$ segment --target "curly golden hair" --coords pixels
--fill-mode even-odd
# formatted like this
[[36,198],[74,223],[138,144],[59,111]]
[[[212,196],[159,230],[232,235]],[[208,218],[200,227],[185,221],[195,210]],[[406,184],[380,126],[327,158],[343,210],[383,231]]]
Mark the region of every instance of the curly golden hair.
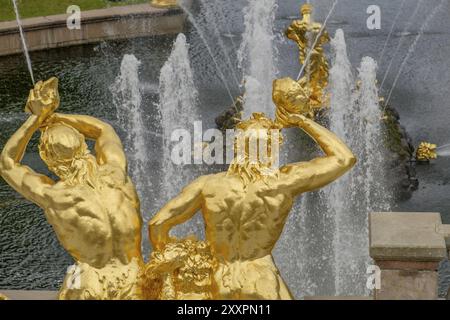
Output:
[[56,123],[51,123],[42,129],[39,145],[39,152],[40,156],[47,166],[53,172],[59,177],[71,183],[87,182],[93,185],[95,184],[95,179],[96,163],[95,158],[91,155],[83,135],[74,128],[67,124],[58,122]]

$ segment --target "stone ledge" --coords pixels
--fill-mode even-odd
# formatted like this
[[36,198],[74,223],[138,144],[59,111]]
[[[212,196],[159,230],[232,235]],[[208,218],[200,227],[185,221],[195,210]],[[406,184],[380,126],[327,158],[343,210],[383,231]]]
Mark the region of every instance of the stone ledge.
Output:
[[[183,12],[180,8],[170,9],[157,8],[147,4],[142,4],[138,5],[134,5],[92,10],[81,11],[81,20],[82,24],[94,23],[99,21],[116,20],[126,17],[138,17],[142,16],[149,17],[155,17],[167,15],[172,15],[183,14]],[[60,14],[58,15],[46,16],[22,19],[22,26],[24,31],[46,29],[50,27],[55,27],[66,26],[66,21],[70,14]],[[17,22],[14,20],[12,21],[0,22],[0,34],[19,33]]]
[[[81,11],[81,30],[71,30],[67,28],[66,20],[70,16],[66,14],[26,19],[22,20],[23,27],[29,51],[32,51],[92,43],[108,40],[126,39],[167,34],[175,34],[183,31],[186,17],[183,11],[178,8],[167,9],[155,8],[148,4],[135,5],[86,11]],[[16,21],[0,22],[0,56],[22,53],[22,46],[19,31]]]
[[438,298],[437,287],[438,276],[436,271],[393,270],[381,270],[381,279],[380,290],[375,290],[375,300],[434,300]]
[[5,295],[8,299],[13,300],[57,300],[58,295],[58,291],[32,290],[1,290],[0,288],[0,293]]
[[376,265],[384,270],[429,270],[434,271],[438,269],[439,263],[438,261],[396,261],[380,260],[376,260]]
[[447,256],[446,244],[443,235],[437,231],[442,225],[441,217],[439,213],[411,213],[403,212],[399,213],[393,212],[391,213],[371,213],[369,217],[370,243],[370,256],[377,262],[385,260],[394,261],[439,262]]
[[304,300],[326,300],[333,301],[335,300],[340,301],[349,300],[353,301],[366,300],[374,300],[374,297],[370,296],[306,296],[305,298],[304,296]]
[[442,225],[437,228],[437,232],[442,235],[445,239],[446,245],[448,250],[450,250],[450,225]]

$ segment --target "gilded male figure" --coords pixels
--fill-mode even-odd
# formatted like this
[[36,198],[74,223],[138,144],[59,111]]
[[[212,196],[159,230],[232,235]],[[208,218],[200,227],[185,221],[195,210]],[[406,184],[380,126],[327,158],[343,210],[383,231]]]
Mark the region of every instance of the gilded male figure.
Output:
[[[299,49],[299,61],[302,66],[306,63],[305,76],[298,81],[304,86],[309,87],[310,102],[313,108],[321,108],[328,102],[324,94],[324,90],[328,84],[329,68],[327,60],[325,55],[323,46],[330,41],[329,34],[320,23],[314,22],[311,17],[312,11],[312,5],[306,4],[301,7],[301,12],[303,16],[303,20],[294,20],[285,33],[287,38],[295,42]],[[306,61],[308,55],[310,55],[308,61]]]
[[[141,222],[139,201],[134,187],[127,173],[127,162],[120,139],[110,125],[89,116],[75,115],[66,115],[54,112],[59,105],[58,79],[52,78],[45,82],[39,82],[30,92],[26,110],[32,113],[25,122],[13,135],[6,144],[0,157],[0,172],[2,177],[18,192],[44,210],[47,220],[53,227],[60,242],[76,261],[71,274],[67,275],[60,292],[60,299],[138,299],[140,295],[138,280],[143,261],[141,255]],[[40,129],[41,133],[39,148],[39,154],[50,170],[58,177],[57,181],[36,172],[21,162],[32,135]],[[91,154],[84,138],[95,140],[95,156]]]
[[[204,219],[206,235],[214,262],[212,269],[211,299],[293,299],[292,295],[282,278],[275,264],[271,253],[282,231],[295,199],[303,193],[321,188],[340,177],[355,164],[355,157],[346,145],[330,131],[306,117],[295,112],[301,110],[308,111],[308,95],[300,88],[293,93],[286,94],[283,89],[293,79],[282,79],[274,81],[274,100],[277,105],[277,118],[276,123],[258,112],[250,119],[242,122],[236,127],[246,133],[266,131],[256,139],[265,139],[269,159],[275,156],[270,148],[272,139],[278,139],[279,135],[275,133],[282,127],[299,127],[316,141],[326,155],[307,162],[292,163],[274,170],[272,161],[250,161],[248,151],[242,158],[235,158],[226,172],[200,177],[184,188],[180,194],[165,205],[149,223],[150,240],[157,251],[163,251],[167,244],[173,242],[168,233],[174,226],[186,222],[200,209]],[[246,151],[250,150],[246,138],[245,143]]]

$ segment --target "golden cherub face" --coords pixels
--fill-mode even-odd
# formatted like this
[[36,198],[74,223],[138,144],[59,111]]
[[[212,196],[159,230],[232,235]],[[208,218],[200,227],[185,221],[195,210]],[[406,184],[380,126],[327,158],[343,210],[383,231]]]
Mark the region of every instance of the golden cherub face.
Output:
[[53,77],[46,81],[41,81],[37,82],[34,88],[30,92],[26,106],[24,111],[32,113],[35,115],[40,116],[44,114],[50,113],[54,111],[59,107],[60,101],[59,93],[58,88],[58,78]]

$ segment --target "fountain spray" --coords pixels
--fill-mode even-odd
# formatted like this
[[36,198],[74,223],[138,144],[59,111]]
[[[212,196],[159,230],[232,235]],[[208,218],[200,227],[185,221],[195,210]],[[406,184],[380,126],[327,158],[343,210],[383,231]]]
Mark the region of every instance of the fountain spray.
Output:
[[[117,115],[119,126],[123,128],[126,133],[124,140],[125,150],[129,163],[129,172],[135,184],[141,203],[141,210],[143,214],[144,223],[147,223],[150,217],[146,213],[151,211],[152,198],[146,196],[153,187],[150,175],[146,174],[148,171],[149,162],[148,155],[151,153],[146,140],[149,133],[143,121],[144,115],[144,107],[140,90],[139,70],[141,63],[133,54],[125,54],[121,63],[120,72],[110,89]],[[142,232],[144,243],[147,238],[147,232]]]
[[13,5],[16,17],[16,20],[19,28],[21,40],[23,48],[24,53],[26,58],[28,68],[33,85],[33,87],[35,83],[34,76],[32,68],[31,60],[29,54],[27,45],[23,30],[19,13],[17,5],[16,0],[12,0]]
[[197,31],[199,36],[204,44],[215,66],[218,75],[226,89],[232,103],[234,104],[234,98],[229,87],[224,74],[220,67],[218,62],[215,56],[212,51],[211,47],[207,41],[205,33],[199,25],[188,5],[186,0],[181,0],[178,4],[183,10],[186,14],[189,20]]
[[424,33],[429,24],[433,19],[436,14],[436,13],[440,11],[444,3],[444,0],[441,0],[438,6],[434,8],[431,12],[427,17],[425,21],[421,27],[418,33],[413,42],[408,50],[407,54],[403,60],[401,64],[398,72],[395,78],[387,99],[386,101],[386,105],[388,104],[391,98],[393,92],[401,74],[407,62],[411,56],[414,52],[417,45],[421,37]]
[[450,144],[447,144],[442,146],[436,147],[435,151],[436,153],[435,157],[437,158],[438,156],[441,157],[449,157],[450,155]]
[[405,35],[409,33],[411,28],[416,20],[415,18],[420,8],[423,1],[424,0],[419,0],[416,5],[415,9],[407,23],[407,24],[402,33],[401,36],[400,40],[393,54],[390,62],[385,72],[382,80],[380,86],[380,91],[382,91],[385,82],[393,64],[394,60],[403,44],[404,43]]
[[395,17],[388,35],[386,40],[383,46],[383,48],[380,55],[378,59],[378,62],[381,63],[383,59],[387,45],[389,42],[393,33],[395,27],[399,18],[403,8],[406,1],[407,0],[403,0],[397,12],[396,17]]
[[[172,197],[176,196],[181,191],[180,187],[195,179],[197,173],[181,164],[175,164],[172,158],[173,146],[172,133],[179,129],[184,129],[188,125],[193,125],[197,121],[201,120],[201,116],[198,112],[198,100],[199,94],[194,82],[194,75],[191,66],[189,56],[189,46],[185,35],[181,32],[177,37],[174,43],[171,54],[162,68],[160,73],[159,96],[159,103],[158,105],[161,116],[161,125],[163,133],[163,165],[162,190],[164,194],[161,196],[162,204]],[[190,223],[178,226],[172,230],[174,236],[181,238],[185,235],[195,235],[200,239],[204,238],[204,229],[201,215],[197,215]]]
[[274,31],[276,0],[249,0],[244,10],[244,22],[245,30],[242,36],[242,41],[238,53],[239,66],[243,73],[244,85],[244,118],[250,117],[253,112],[261,111],[270,117],[274,117],[274,112],[272,98],[272,79],[275,79],[278,71],[277,66],[277,52],[274,48],[273,42],[275,37]]

